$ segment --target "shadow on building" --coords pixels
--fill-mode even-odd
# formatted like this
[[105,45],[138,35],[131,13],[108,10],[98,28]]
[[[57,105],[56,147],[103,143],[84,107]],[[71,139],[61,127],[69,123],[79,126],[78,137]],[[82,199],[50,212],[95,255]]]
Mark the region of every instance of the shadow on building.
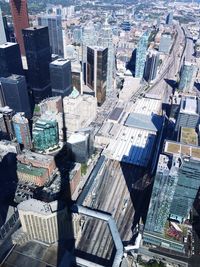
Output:
[[[68,151],[65,145],[58,153],[55,157],[55,162],[58,169],[61,177],[60,196],[58,200],[58,211],[63,209],[63,203],[67,206],[68,214],[67,222],[65,226],[67,231],[63,231],[63,221],[58,212],[57,218],[58,228],[58,232],[57,255],[57,267],[76,266],[75,253],[75,239],[73,225],[73,220],[71,211],[71,207],[73,203],[71,194],[69,178],[70,176],[70,169],[65,167],[68,159]],[[74,165],[72,162],[71,169],[73,169]]]

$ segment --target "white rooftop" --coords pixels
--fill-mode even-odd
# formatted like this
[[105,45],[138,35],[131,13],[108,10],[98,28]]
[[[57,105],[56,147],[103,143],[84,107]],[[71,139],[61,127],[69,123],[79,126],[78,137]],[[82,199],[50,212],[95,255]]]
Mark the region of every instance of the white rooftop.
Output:
[[5,48],[14,46],[18,43],[7,42],[5,43],[0,45],[0,48]]
[[70,62],[68,59],[60,58],[58,59],[57,59],[50,63],[50,65],[62,66]]
[[71,135],[68,140],[68,143],[73,144],[80,142],[84,142],[86,139],[86,135],[78,133],[75,133]]
[[137,99],[137,101],[133,104],[131,112],[136,113],[138,113],[146,115],[152,115],[152,113],[156,114],[160,114],[162,105],[162,103],[161,101],[157,99],[145,98],[140,98],[142,99]]
[[57,211],[58,207],[58,201],[55,201],[48,203],[34,199],[31,199],[24,201],[19,204],[18,206],[18,210],[26,211],[29,212],[33,212],[37,214],[46,215],[51,215],[52,213]]
[[182,97],[181,106],[180,112],[191,114],[197,114],[197,101],[196,97],[190,96],[185,96],[187,97]]

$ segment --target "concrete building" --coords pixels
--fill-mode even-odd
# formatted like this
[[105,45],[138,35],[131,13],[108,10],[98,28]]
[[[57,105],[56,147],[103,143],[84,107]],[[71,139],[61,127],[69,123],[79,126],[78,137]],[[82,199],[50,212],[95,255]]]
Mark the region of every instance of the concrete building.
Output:
[[31,135],[30,134],[29,121],[25,118],[24,113],[18,113],[13,116],[12,120],[15,136],[17,140],[18,143],[23,145],[25,149],[31,149],[32,147]]
[[44,14],[46,15],[40,15],[38,18],[38,25],[41,26],[47,26],[48,28],[50,45],[51,47],[51,52],[52,54],[56,54],[63,58],[64,54],[63,41],[62,24],[62,19],[60,15],[48,14]]
[[20,75],[12,75],[6,78],[0,78],[1,85],[1,89],[4,103],[5,106],[9,106],[11,108],[16,112],[24,112],[24,113],[27,118],[31,118],[31,110],[28,93],[27,85],[25,77]]
[[4,26],[2,14],[1,7],[0,10],[0,45],[6,43],[7,39],[6,41],[6,36]]
[[20,144],[15,143],[11,141],[5,140],[0,140],[0,163],[3,160],[4,156],[8,154],[8,153],[17,154],[21,152],[19,145]]
[[0,135],[1,139],[12,140],[14,137],[14,132],[12,123],[12,119],[14,114],[14,111],[7,106],[0,108]]
[[190,94],[193,90],[194,84],[197,76],[198,68],[196,63],[189,62],[185,62],[183,66],[181,71],[180,80],[179,84],[178,89],[184,92],[189,92]]
[[185,246],[183,242],[183,237],[185,237],[183,233],[183,227],[182,225],[188,217],[197,193],[199,189],[200,171],[199,165],[200,157],[200,151],[198,146],[191,146],[169,141],[166,142],[164,151],[165,155],[160,155],[149,208],[145,227],[144,238],[144,242],[149,243],[156,246],[165,248],[183,253],[185,252]]
[[82,128],[88,127],[90,123],[94,120],[95,120],[97,112],[97,100],[95,97],[88,95],[79,95],[78,91],[73,91],[73,95],[72,93],[71,96],[63,98],[63,105],[64,113],[65,125],[67,129],[67,132],[73,132],[78,130]]
[[13,74],[23,75],[24,74],[23,71],[22,61],[20,53],[19,45],[16,43],[6,42],[8,43],[1,44],[0,47],[0,77],[7,77]]
[[145,65],[146,61],[146,56],[147,52],[148,44],[149,35],[147,31],[142,35],[142,36],[139,41],[137,45],[136,56],[135,76],[137,78],[138,78],[142,79],[144,74]]
[[92,47],[87,47],[87,63],[86,78],[86,82],[87,86],[91,89],[97,99],[97,104],[102,105],[106,98],[107,69],[108,55],[108,50],[107,48],[91,46]]
[[24,46],[24,42],[22,34],[22,29],[28,28],[29,26],[28,10],[27,5],[27,1],[25,0],[17,0],[19,1],[14,0],[10,0],[9,2],[10,4],[12,17],[13,19],[14,29],[16,41],[19,44],[21,53],[22,55],[26,55]]
[[155,79],[157,74],[159,62],[159,53],[155,50],[150,50],[147,56],[147,57],[144,73],[144,77],[147,82],[150,82]]
[[167,54],[170,52],[171,47],[172,43],[172,39],[171,34],[167,33],[163,33],[161,37],[160,43],[159,46],[159,52],[161,52]]
[[196,97],[192,96],[182,96],[181,100],[180,107],[175,127],[175,130],[178,134],[180,131],[180,127],[194,128],[194,129],[198,126],[199,122],[200,103],[198,99]]
[[45,114],[45,115],[36,121],[33,126],[33,132],[32,130],[33,140],[33,146],[35,150],[35,151],[42,152],[49,151],[57,149],[59,145],[59,141],[58,124],[54,117],[51,116],[51,117]]
[[80,217],[76,214],[72,214],[72,219],[71,219],[66,207],[57,201],[55,201],[48,203],[32,199],[31,199],[18,204],[19,217],[22,225],[22,230],[29,235],[31,239],[34,239],[50,244],[57,242],[59,240],[65,240],[73,238],[77,239],[80,234],[81,228]]
[[71,63],[69,60],[60,58],[50,63],[50,75],[52,90],[52,95],[55,96],[59,96],[59,95],[63,97],[70,95],[72,91],[72,80]]
[[37,104],[44,99],[51,96],[50,75],[49,69],[49,65],[51,61],[51,51],[48,32],[48,27],[43,27],[40,26],[36,27],[30,27],[22,30],[23,35],[27,61],[28,69],[28,82],[32,90],[35,103]]

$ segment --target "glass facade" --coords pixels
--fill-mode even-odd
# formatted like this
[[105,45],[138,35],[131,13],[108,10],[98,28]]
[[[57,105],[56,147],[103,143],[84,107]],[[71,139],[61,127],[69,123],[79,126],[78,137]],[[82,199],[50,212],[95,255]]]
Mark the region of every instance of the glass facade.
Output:
[[50,149],[50,150],[58,147],[59,141],[58,129],[58,125],[56,121],[54,120],[49,121],[49,120],[40,119],[34,124],[33,131],[33,141],[34,149],[37,151],[44,151]]
[[145,67],[146,60],[146,56],[148,45],[149,33],[147,32],[146,31],[140,39],[137,46],[136,55],[136,59],[135,76],[137,78],[143,78],[144,71]]
[[198,69],[197,65],[187,62],[183,65],[183,67],[182,68],[180,80],[178,89],[185,92],[191,92],[193,89],[194,84],[196,77]]

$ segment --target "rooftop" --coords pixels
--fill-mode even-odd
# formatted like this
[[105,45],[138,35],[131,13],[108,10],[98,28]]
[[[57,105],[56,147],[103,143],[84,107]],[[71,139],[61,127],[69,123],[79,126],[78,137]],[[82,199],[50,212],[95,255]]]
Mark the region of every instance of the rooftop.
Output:
[[198,136],[195,130],[196,129],[191,128],[187,128],[183,127],[181,129],[181,133],[180,142],[184,144],[191,145],[198,145]]
[[68,63],[69,63],[71,62],[67,59],[61,58],[59,58],[50,63],[51,66],[62,66]]
[[142,97],[144,98],[139,99],[133,104],[131,112],[132,111],[134,113],[138,113],[148,115],[152,115],[152,113],[157,114],[159,115],[161,111],[161,106],[162,102],[161,101],[157,99],[148,98]]
[[45,26],[33,26],[35,27],[30,27],[23,29],[26,30],[31,31],[35,31],[39,29],[48,28]]
[[10,47],[17,45],[17,43],[10,42],[6,42],[6,43],[0,45],[0,49],[2,49]]
[[69,138],[67,142],[71,144],[74,144],[80,142],[84,142],[85,141],[87,136],[84,134],[79,133],[76,133],[72,134]]
[[24,173],[31,176],[39,176],[39,177],[44,175],[45,174],[47,170],[44,168],[40,168],[42,167],[37,168],[33,166],[28,166],[30,165],[23,164],[19,162],[17,164],[17,171],[23,173]]
[[181,106],[180,111],[181,113],[194,114],[198,114],[198,102],[196,98],[197,97],[191,96],[183,96],[181,102]]
[[[18,206],[18,210],[26,211],[28,212],[32,212],[43,215],[50,215],[58,210],[58,201],[55,201],[48,203],[34,199],[30,199],[25,201],[24,201],[19,204]],[[60,208],[60,204],[59,202],[59,206]]]
[[111,113],[109,116],[108,120],[109,118],[109,120],[118,121],[123,111],[123,108],[116,107]]
[[167,154],[179,155],[177,156],[181,155],[180,154],[189,156],[195,159],[200,160],[200,147],[196,146],[189,145],[185,145],[177,142],[170,141],[166,141],[164,151]]
[[54,157],[50,155],[46,155],[40,154],[33,152],[32,152],[28,150],[24,150],[24,153],[18,155],[18,158],[19,162],[21,158],[21,161],[24,157],[28,162],[28,160],[33,161],[39,161],[42,163],[40,164],[45,163],[52,163],[50,162],[54,161]]
[[21,123],[22,124],[27,123],[28,125],[28,120],[25,118],[24,113],[16,113],[13,117],[13,119],[12,117],[13,122],[17,123]]

